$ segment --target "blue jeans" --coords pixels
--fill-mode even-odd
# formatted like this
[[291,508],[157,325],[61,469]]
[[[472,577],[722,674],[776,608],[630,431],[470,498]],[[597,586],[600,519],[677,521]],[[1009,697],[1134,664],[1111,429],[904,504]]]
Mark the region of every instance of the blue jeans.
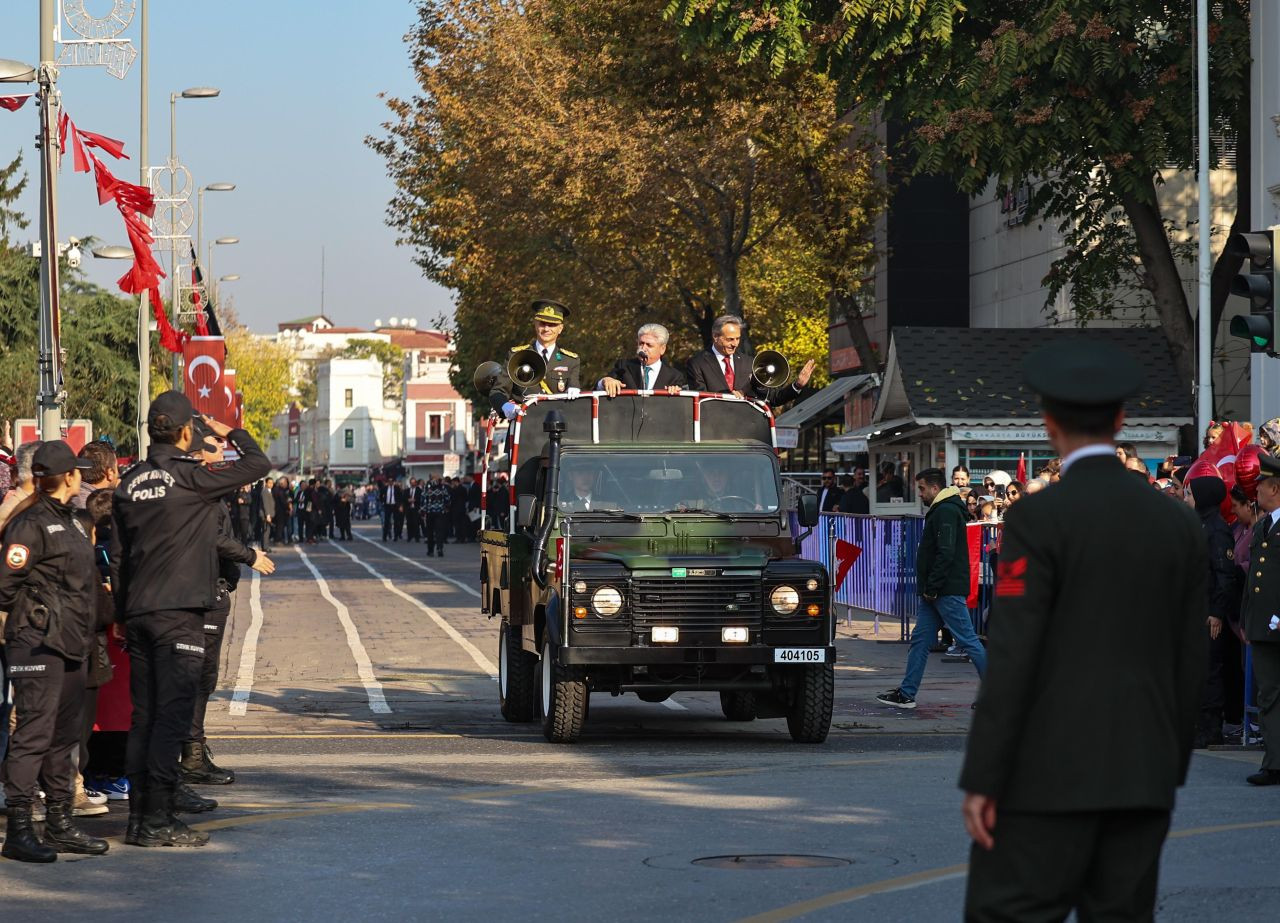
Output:
[[943,625],[950,631],[959,647],[969,656],[980,678],[986,673],[986,652],[976,634],[967,606],[965,597],[956,595],[939,596],[934,602],[921,598],[916,623],[911,636],[905,676],[899,688],[904,695],[915,698],[927,664],[929,649]]

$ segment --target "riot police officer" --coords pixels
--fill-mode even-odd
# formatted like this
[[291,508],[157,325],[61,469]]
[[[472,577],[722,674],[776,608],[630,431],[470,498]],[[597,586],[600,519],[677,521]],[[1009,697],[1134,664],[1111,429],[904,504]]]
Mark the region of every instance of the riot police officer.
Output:
[[513,383],[504,369],[491,395],[492,404],[509,418],[513,415],[516,404],[529,392],[549,394],[576,392],[580,387],[580,358],[577,353],[563,347],[559,341],[570,311],[563,305],[552,300],[540,299],[532,303],[534,336],[532,343],[519,344],[510,349],[507,359],[524,350],[533,349],[545,363],[546,371],[541,379],[525,388]]
[[[37,490],[19,506],[3,534],[3,564],[0,568],[0,610],[10,613],[4,626],[8,652],[8,680],[13,683],[18,720],[3,767],[8,823],[2,856],[28,862],[53,862],[59,852],[101,855],[109,851],[107,841],[89,836],[73,823],[75,771],[73,755],[79,745],[88,653],[97,609],[98,578],[92,543],[69,501],[77,496],[88,461],[78,459],[65,441],[45,441],[36,451],[31,466]],[[47,810],[44,843],[35,835],[32,811],[41,788],[46,792]]]
[[118,615],[125,624],[130,657],[133,712],[126,757],[126,769],[130,785],[130,817],[125,842],[137,846],[204,846],[209,836],[188,827],[174,816],[182,744],[188,736],[205,656],[204,614],[216,606],[218,565],[217,538],[218,501],[267,474],[271,464],[248,432],[202,417],[215,434],[230,441],[239,452],[240,460],[218,469],[200,466],[188,453],[193,441],[193,410],[188,398],[176,391],[166,391],[152,402],[147,419],[151,442],[147,457],[124,476],[114,495],[111,565]]

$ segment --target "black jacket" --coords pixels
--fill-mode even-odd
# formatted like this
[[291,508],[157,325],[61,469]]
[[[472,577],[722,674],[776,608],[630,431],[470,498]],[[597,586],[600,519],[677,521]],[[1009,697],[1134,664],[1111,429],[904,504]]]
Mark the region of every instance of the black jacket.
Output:
[[1239,569],[1235,566],[1234,557],[1235,540],[1230,527],[1226,523],[1218,509],[1199,511],[1206,539],[1209,556],[1209,596],[1206,614],[1226,621],[1235,619],[1239,604],[1238,581]]
[[[642,390],[644,386],[642,367],[637,357],[618,360],[607,376],[622,381],[625,388],[637,390]],[[687,385],[686,376],[679,366],[663,358],[658,375],[650,384],[650,390],[659,390],[674,386],[684,389]]]
[[970,571],[966,527],[968,514],[965,503],[955,488],[945,488],[932,503],[926,513],[923,532],[916,560],[917,590],[923,596],[968,596],[970,591]]
[[256,559],[256,552],[236,538],[226,502],[218,502],[217,535],[219,598],[221,598],[223,586],[227,592],[235,592],[241,575],[240,564],[251,565]]
[[1271,618],[1280,613],[1280,553],[1280,544],[1274,552],[1269,545],[1280,543],[1280,527],[1271,526],[1270,515],[1264,512],[1253,529],[1247,584],[1242,605],[1242,622],[1246,640],[1255,643],[1280,643],[1280,625],[1272,629]]
[[238,461],[217,469],[201,466],[174,445],[151,445],[146,461],[135,465],[122,479],[113,496],[112,584],[118,612],[122,620],[146,612],[175,609],[207,610],[216,604],[218,574],[218,501],[266,474],[271,464],[248,432],[236,428],[228,437],[240,454]]
[[1131,475],[1113,455],[1079,458],[1052,486],[1018,501],[1006,514],[988,635],[988,664],[974,713],[959,787],[996,798],[1000,811],[1053,813],[1172,808],[1176,787],[1185,780],[1208,660],[1206,617],[1209,566],[1204,535],[1196,515],[1186,504],[1173,502]]
[[73,661],[84,660],[95,627],[100,580],[90,539],[71,506],[41,494],[33,506],[14,517],[4,530],[3,562],[0,566],[0,610],[10,612],[5,629],[6,641],[30,638]]
[[714,352],[707,350],[692,357],[687,364],[688,377],[691,388],[704,393],[727,393],[736,390],[745,396],[773,404],[792,400],[800,395],[800,388],[793,383],[780,388],[766,389],[753,379],[751,373],[752,357],[736,353],[732,358],[734,373],[734,385],[732,389],[728,386],[723,366],[717,362]]

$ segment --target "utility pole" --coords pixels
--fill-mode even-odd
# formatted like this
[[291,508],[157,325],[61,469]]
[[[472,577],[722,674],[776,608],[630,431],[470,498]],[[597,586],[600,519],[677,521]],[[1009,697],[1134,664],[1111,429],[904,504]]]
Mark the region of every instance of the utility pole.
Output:
[[57,75],[53,37],[56,0],[39,0],[40,20],[38,80],[39,89],[41,170],[40,195],[40,239],[42,248],[40,265],[39,374],[38,408],[41,440],[62,439],[62,386],[59,307],[59,284],[56,209],[57,130],[59,103],[56,87]]
[[[150,402],[150,317],[149,292],[144,289],[140,296],[137,323],[137,352],[139,367],[137,409],[137,441],[139,458],[145,458],[149,441],[147,426]],[[139,184],[146,188],[151,188],[149,172],[149,47],[148,0],[140,0],[140,131],[139,154]]]

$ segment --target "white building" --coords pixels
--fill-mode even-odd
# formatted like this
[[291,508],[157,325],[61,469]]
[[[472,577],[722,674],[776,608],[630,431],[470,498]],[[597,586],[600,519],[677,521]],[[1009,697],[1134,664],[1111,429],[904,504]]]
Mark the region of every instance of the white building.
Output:
[[295,409],[277,416],[273,422],[280,434],[267,451],[272,463],[287,470],[322,471],[331,476],[365,477],[371,467],[399,458],[403,447],[400,413],[394,403],[383,399],[383,368],[377,359],[327,359],[317,365],[317,405],[302,412]]

